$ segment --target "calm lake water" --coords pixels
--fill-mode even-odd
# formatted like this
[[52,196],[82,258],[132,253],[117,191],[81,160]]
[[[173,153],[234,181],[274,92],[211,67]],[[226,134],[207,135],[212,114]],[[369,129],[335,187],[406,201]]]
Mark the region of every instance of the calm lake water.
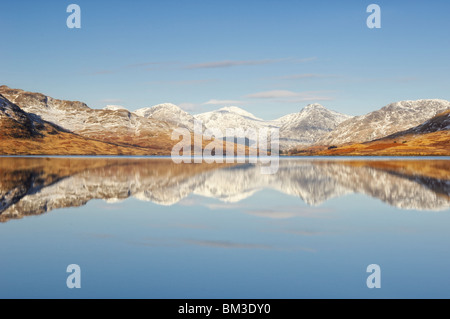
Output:
[[[323,298],[450,298],[450,159],[328,158],[304,158],[282,159],[277,174],[263,176],[258,165],[175,164],[168,158],[34,158],[0,158],[0,298]],[[81,289],[69,289],[66,285],[68,264],[78,264],[81,268]],[[366,267],[377,263],[381,269],[381,288],[368,289]]]

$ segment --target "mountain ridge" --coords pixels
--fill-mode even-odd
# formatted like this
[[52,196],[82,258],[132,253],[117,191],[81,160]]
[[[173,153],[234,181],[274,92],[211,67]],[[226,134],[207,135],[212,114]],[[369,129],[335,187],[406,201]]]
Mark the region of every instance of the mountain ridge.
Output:
[[54,124],[41,119],[39,116],[25,112],[19,107],[0,94],[0,154],[7,155],[39,155],[43,154],[54,155],[91,155],[95,154],[108,155],[132,155],[136,154],[147,155],[154,155],[158,154],[155,150],[132,147],[122,147],[116,144],[99,141],[83,137],[68,131]]
[[175,142],[171,140],[169,133],[172,127],[169,123],[144,118],[133,114],[127,110],[123,109],[114,110],[106,109],[108,110],[91,109],[84,103],[77,101],[70,101],[54,99],[41,93],[35,93],[17,89],[11,89],[5,86],[0,86],[0,93],[6,98],[25,112],[29,114],[33,114],[38,118],[62,128],[67,131],[81,136],[87,138],[128,147],[146,147],[154,150],[159,154],[164,153],[168,154]]
[[[318,103],[312,103],[302,108],[299,112],[291,113],[273,120],[264,120],[240,107],[228,106],[216,110],[193,115],[173,103],[164,103],[131,112],[121,105],[109,105],[101,109],[91,109],[84,102],[60,100],[38,93],[29,92],[19,89],[12,89],[4,85],[0,89],[0,93],[3,98],[15,105],[26,114],[31,122],[25,126],[30,129],[43,123],[51,124],[57,131],[75,134],[81,137],[125,147],[149,148],[155,150],[160,154],[169,154],[173,146],[178,142],[171,139],[171,133],[178,127],[186,128],[193,132],[195,119],[203,122],[203,130],[210,128],[220,129],[224,134],[227,128],[258,129],[279,129],[281,152],[286,153],[290,150],[312,147],[337,146],[372,141],[413,128],[429,120],[438,113],[450,109],[450,102],[442,99],[426,99],[398,101],[364,115],[352,116],[330,110]],[[25,134],[26,129],[20,128],[20,124],[4,117],[5,127],[12,131],[17,130]],[[444,134],[436,134],[440,140],[446,138]],[[37,131],[27,131],[31,137]],[[7,134],[4,128],[3,135]]]
[[329,147],[328,149],[311,147],[295,152],[292,154],[323,155],[341,156],[346,155],[352,156],[369,155],[381,155],[416,156],[425,155],[446,156],[450,155],[450,109],[447,110],[416,126],[375,140],[352,144],[347,144]]
[[450,108],[450,102],[445,100],[437,99],[422,99],[414,101],[408,100],[391,103],[379,109],[363,115],[355,117],[343,122],[332,131],[322,137],[317,141],[316,145],[341,145],[349,143],[360,143],[375,140],[418,125],[431,118],[437,114]]

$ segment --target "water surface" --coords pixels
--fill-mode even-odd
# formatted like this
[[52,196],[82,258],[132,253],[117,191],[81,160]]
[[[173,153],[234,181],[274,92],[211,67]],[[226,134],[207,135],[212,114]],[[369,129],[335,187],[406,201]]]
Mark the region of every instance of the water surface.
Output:
[[[163,158],[0,158],[0,297],[115,298],[382,298],[450,298],[450,248],[450,159],[439,159],[299,158],[281,160],[277,175],[263,175],[258,164],[175,164]],[[68,289],[66,267],[70,264],[79,264],[82,271],[82,289]],[[381,265],[382,288],[368,290],[366,267],[370,264]]]

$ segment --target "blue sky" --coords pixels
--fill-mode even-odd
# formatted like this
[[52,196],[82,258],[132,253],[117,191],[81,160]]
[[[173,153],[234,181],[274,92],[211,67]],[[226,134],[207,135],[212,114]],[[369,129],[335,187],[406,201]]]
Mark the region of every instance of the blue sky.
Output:
[[[132,110],[165,102],[174,102],[194,114],[230,105],[240,106],[267,120],[300,110],[307,104],[317,102],[337,111],[354,115],[365,114],[394,101],[425,98],[440,98],[450,100],[450,2],[444,1],[272,1],[259,0],[197,1],[90,1],[75,0],[71,1],[2,1],[0,20],[2,35],[0,55],[0,84],[46,94],[56,98],[83,101],[95,109],[109,104],[122,105]],[[366,8],[371,2],[381,6],[381,29],[368,29]],[[81,7],[81,29],[68,29],[66,7],[74,2]]]

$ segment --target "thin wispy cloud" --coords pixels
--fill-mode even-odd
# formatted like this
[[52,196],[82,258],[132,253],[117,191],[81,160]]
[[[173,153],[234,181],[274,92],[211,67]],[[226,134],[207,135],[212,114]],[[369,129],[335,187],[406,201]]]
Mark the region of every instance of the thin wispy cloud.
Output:
[[350,83],[365,83],[380,82],[384,83],[388,82],[397,83],[408,83],[416,81],[419,81],[420,79],[419,77],[411,76],[407,76],[403,77],[357,77],[349,78],[346,80]]
[[245,243],[232,242],[228,241],[210,240],[193,240],[189,239],[185,241],[188,244],[204,246],[223,248],[227,248],[260,249],[273,249],[273,247],[268,245],[255,244]]
[[279,77],[279,79],[284,80],[290,80],[307,79],[311,79],[330,78],[334,78],[338,77],[337,75],[321,74],[307,73],[303,73],[305,74],[296,74]]
[[319,59],[316,57],[309,57],[307,58],[303,58],[294,60],[295,62],[300,63],[302,63],[314,61]]
[[130,64],[125,66],[123,67],[125,68],[138,68],[151,66],[163,64],[160,62],[145,62],[143,63]]
[[208,208],[213,210],[220,209],[230,209],[237,210],[246,207],[245,205],[237,203],[222,202],[216,203],[218,202],[210,203],[202,197],[196,197],[194,198],[187,198],[183,199],[178,203],[179,205],[188,206],[204,206]]
[[213,228],[209,225],[199,224],[188,224],[178,223],[180,224],[176,224],[175,227],[178,227],[186,229],[200,229],[204,230],[207,229],[211,229]]
[[241,104],[244,102],[237,100],[224,100],[212,99],[208,101],[203,103],[205,105],[232,105]]
[[330,93],[330,91],[314,91],[296,92],[288,90],[272,90],[268,91],[264,91],[246,95],[245,98],[254,99],[270,100],[269,99],[275,100],[275,98],[278,102],[287,103],[295,103],[309,101],[316,101],[333,100],[334,98],[323,94]]
[[161,240],[157,240],[145,242],[141,242],[131,241],[125,242],[128,244],[134,246],[156,247],[176,247],[180,246],[180,244],[176,242],[168,240],[162,239]]
[[415,81],[419,80],[418,79],[417,77],[401,77],[397,78],[394,78],[394,82],[395,81],[399,83],[407,83]]
[[[292,58],[269,59],[251,60],[228,60],[205,62],[198,63],[194,64],[190,64],[183,67],[183,69],[203,69],[226,68],[234,67],[239,66],[247,66],[264,65],[278,63],[283,62],[300,63],[304,63],[313,61],[317,60],[317,57],[309,57],[300,59]],[[144,62],[140,63],[129,64],[109,70],[102,70],[91,72],[92,75],[111,74],[115,73],[122,69],[133,69],[133,68],[149,70],[154,70],[154,66],[168,66],[176,64],[180,62]]]
[[187,245],[192,246],[201,246],[209,248],[230,249],[260,249],[267,250],[290,251],[295,251],[316,252],[316,250],[311,248],[295,245],[281,246],[253,243],[247,243],[224,240],[193,239],[184,239],[166,238],[160,237],[162,238],[144,238],[139,241],[127,242],[127,244],[135,246],[160,247],[179,247]]
[[200,69],[221,68],[227,68],[237,66],[245,66],[258,65],[271,64],[279,62],[284,60],[286,59],[265,59],[263,60],[248,60],[234,61],[232,60],[218,61],[201,63],[188,65],[184,68],[187,69]]
[[284,232],[287,233],[302,236],[316,236],[325,234],[325,232],[316,231],[302,230],[289,229]]
[[264,91],[246,95],[245,98],[258,99],[271,99],[278,98],[295,97],[299,95],[299,93],[287,90],[272,90],[270,91]]
[[292,246],[279,246],[260,244],[246,243],[217,240],[200,240],[186,239],[184,242],[191,245],[204,246],[213,248],[236,249],[263,249],[267,250],[290,251],[297,251],[316,252],[316,250],[312,248],[294,245]]
[[[242,249],[273,249],[276,248],[268,245],[248,243],[233,242],[225,240],[191,239],[158,238],[147,237],[138,242],[129,242],[134,245],[153,246],[160,246],[164,247],[186,245],[191,245],[211,247],[215,248]],[[208,225],[207,227],[202,229],[209,229]]]
[[310,102],[329,101],[334,101],[335,99],[334,97],[326,96],[319,96],[313,95],[311,96],[300,97],[296,98],[286,99],[273,100],[274,102],[281,103],[297,103]]
[[307,57],[309,58],[295,59],[291,58],[273,59],[251,60],[230,60],[207,62],[199,63],[195,64],[191,64],[184,67],[186,69],[199,69],[222,68],[226,68],[238,66],[246,66],[263,65],[284,62],[303,63],[313,61],[317,59],[317,57]]
[[112,234],[102,233],[84,233],[83,235],[87,236],[88,237],[99,239],[107,239],[115,237],[116,236]]
[[186,197],[182,199],[176,204],[183,206],[195,206],[202,205],[204,202],[204,198],[202,197]]
[[278,209],[272,209],[270,208],[266,209],[248,210],[244,211],[248,214],[256,216],[274,219],[286,219],[294,217],[322,218],[326,217],[326,214],[332,212],[330,209],[325,208],[307,207],[300,208],[292,207],[294,208],[286,207],[281,207]]
[[215,79],[203,79],[199,80],[166,80],[150,81],[146,83],[151,84],[162,84],[181,85],[196,85],[210,83],[216,82],[219,80]]
[[224,209],[231,210],[237,210],[242,208],[245,207],[243,204],[235,203],[212,203],[210,204],[205,204],[204,206],[212,210]]
[[187,102],[182,102],[184,103],[179,103],[178,106],[182,109],[186,111],[200,111],[202,109],[202,105],[200,104],[191,103]]
[[176,64],[176,62],[141,62],[143,63],[138,63],[119,66],[115,66],[110,69],[99,70],[87,73],[93,75],[114,74],[124,70],[130,69],[155,70],[155,66],[162,66]]
[[112,70],[99,70],[97,71],[92,72],[89,74],[94,75],[99,75],[112,74],[116,72]]

